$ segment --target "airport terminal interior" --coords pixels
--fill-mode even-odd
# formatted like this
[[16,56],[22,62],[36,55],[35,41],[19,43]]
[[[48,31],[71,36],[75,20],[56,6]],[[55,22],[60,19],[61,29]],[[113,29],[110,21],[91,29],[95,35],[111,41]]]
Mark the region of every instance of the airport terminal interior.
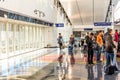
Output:
[[120,0],[0,0],[0,80],[120,80],[120,22]]

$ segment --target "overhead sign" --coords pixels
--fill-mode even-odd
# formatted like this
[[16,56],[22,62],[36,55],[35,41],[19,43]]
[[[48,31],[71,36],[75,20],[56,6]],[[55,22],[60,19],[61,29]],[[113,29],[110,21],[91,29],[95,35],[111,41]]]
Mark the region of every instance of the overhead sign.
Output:
[[94,26],[111,26],[112,24],[112,22],[96,22],[95,21]]
[[93,28],[84,28],[84,30],[93,30]]
[[64,27],[64,23],[59,23],[55,24],[56,26],[57,27]]

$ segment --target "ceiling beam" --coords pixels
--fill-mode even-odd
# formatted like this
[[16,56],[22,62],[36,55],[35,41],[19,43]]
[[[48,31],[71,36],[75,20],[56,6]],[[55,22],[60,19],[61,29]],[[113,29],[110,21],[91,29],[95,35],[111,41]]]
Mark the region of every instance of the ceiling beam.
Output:
[[112,0],[110,0],[108,7],[108,9],[106,15],[105,22],[107,22],[110,16],[111,18],[111,14],[109,17],[110,10],[111,12],[112,4]]
[[76,0],[77,7],[78,9],[79,15],[82,25],[84,25],[81,14],[81,11],[78,4],[78,0]]

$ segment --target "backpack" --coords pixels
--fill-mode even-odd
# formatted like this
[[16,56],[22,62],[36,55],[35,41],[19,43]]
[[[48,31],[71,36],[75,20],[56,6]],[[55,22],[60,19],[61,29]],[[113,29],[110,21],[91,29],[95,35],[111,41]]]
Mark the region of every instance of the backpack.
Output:
[[94,50],[98,50],[98,43],[96,42],[93,43],[93,48]]
[[115,70],[114,66],[110,65],[107,69],[107,74],[110,75],[114,74]]

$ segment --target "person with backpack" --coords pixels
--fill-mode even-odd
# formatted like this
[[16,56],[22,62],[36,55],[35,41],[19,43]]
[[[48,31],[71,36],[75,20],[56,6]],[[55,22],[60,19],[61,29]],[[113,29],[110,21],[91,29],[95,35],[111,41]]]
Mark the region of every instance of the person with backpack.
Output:
[[61,51],[63,44],[63,38],[61,34],[60,32],[57,40],[58,40],[58,42],[60,50]]
[[[109,29],[108,34],[106,36],[105,41],[105,45],[106,59],[106,64],[104,70],[105,73],[108,74],[110,73],[114,73],[114,71],[118,71],[118,69],[116,65],[117,64],[113,64],[114,58],[114,50],[116,47],[113,41],[112,34],[113,34],[112,29]],[[114,70],[113,69],[114,66]],[[112,63],[112,64],[111,65],[111,63]]]

